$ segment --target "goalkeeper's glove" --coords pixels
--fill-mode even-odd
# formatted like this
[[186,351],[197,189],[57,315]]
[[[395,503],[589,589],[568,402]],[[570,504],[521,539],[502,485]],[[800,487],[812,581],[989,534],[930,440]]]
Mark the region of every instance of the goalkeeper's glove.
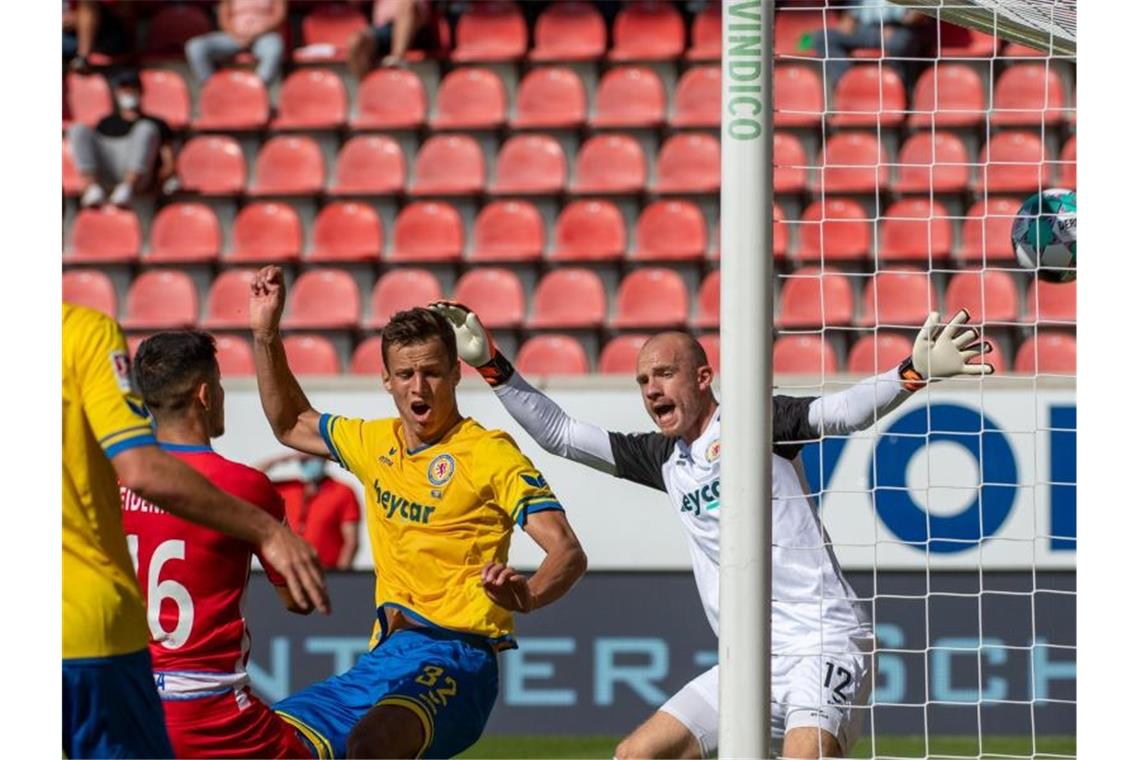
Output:
[[476,369],[490,386],[498,386],[510,379],[514,372],[513,366],[498,350],[488,329],[484,327],[475,312],[461,304],[449,301],[437,301],[428,306],[444,316],[452,326],[456,339],[458,354],[463,361]]
[[973,326],[965,325],[970,316],[967,310],[961,309],[945,326],[939,329],[939,312],[931,312],[917,336],[911,356],[899,366],[899,374],[907,390],[914,391],[923,387],[927,382],[959,375],[988,375],[994,372],[994,366],[988,363],[970,364],[971,359],[992,351],[992,346],[988,342],[978,343],[979,333]]

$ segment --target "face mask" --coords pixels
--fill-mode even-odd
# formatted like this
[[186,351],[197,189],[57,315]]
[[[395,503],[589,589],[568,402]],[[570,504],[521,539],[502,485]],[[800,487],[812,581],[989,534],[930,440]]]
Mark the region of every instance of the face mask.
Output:
[[140,102],[140,98],[138,95],[130,94],[117,96],[117,103],[120,109],[121,110],[130,111],[137,110]]
[[301,479],[306,482],[314,482],[322,478],[324,471],[324,462],[319,459],[308,459],[300,462],[300,469]]

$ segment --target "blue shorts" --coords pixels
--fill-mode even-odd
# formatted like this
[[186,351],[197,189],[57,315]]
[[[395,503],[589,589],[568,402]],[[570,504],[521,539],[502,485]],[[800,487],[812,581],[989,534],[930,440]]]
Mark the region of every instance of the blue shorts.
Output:
[[164,711],[152,678],[150,654],[145,649],[134,653],[100,658],[64,659],[62,666],[62,721],[63,755],[69,758],[172,758],[174,754],[165,727]]
[[489,645],[469,636],[436,629],[418,628],[397,631],[359,659],[349,671],[314,684],[272,706],[275,711],[307,740],[317,758],[345,758],[349,733],[372,707],[383,704],[405,707],[421,720],[426,738],[420,757],[453,757],[479,739],[498,695],[498,657]]

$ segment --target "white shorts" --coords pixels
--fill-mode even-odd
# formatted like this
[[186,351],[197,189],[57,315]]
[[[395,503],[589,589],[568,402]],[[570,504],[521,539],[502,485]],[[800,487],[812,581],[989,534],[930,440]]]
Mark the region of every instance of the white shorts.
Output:
[[[773,657],[771,679],[771,738],[774,752],[781,744],[786,731],[801,727],[817,727],[837,738],[845,756],[853,749],[860,736],[862,723],[874,679],[872,669],[872,641],[851,641],[848,653]],[[698,741],[704,758],[715,756],[718,745],[718,665],[692,680],[659,709],[680,721]]]

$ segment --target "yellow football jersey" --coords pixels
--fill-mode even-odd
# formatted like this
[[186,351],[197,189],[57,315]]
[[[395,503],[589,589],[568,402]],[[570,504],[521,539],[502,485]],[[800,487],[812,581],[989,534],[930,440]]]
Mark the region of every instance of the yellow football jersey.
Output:
[[118,482],[109,458],[134,446],[156,444],[151,423],[141,399],[132,390],[126,342],[118,325],[109,317],[87,308],[64,304],[62,312],[62,468],[63,490],[62,515],[62,592],[63,658],[95,658],[134,652],[147,647],[148,635],[144,606],[123,532]]
[[529,513],[562,508],[540,473],[505,432],[485,429],[473,419],[464,419],[435,444],[408,451],[399,418],[366,421],[325,414],[320,419],[320,430],[333,457],[364,484],[368,499],[366,518],[376,573],[376,601],[378,616],[373,645],[386,636],[387,618],[395,610],[417,623],[483,636],[499,649],[514,648],[512,614],[486,597],[481,585],[481,571],[488,562],[506,562],[513,526],[524,525]]

